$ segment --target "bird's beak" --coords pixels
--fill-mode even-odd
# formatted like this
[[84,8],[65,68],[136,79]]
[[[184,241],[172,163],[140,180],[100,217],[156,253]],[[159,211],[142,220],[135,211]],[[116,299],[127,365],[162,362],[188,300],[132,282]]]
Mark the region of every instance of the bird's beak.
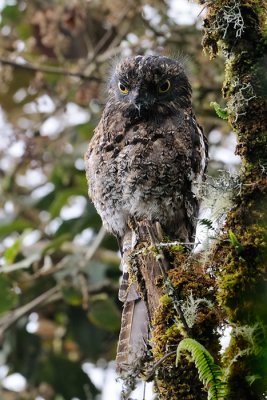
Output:
[[132,91],[131,96],[131,101],[134,106],[138,111],[139,115],[140,116],[142,104],[142,98],[138,89],[136,89]]
[[141,104],[141,99],[142,101],[141,97],[140,90],[136,89],[131,92],[131,97],[132,103],[136,105]]

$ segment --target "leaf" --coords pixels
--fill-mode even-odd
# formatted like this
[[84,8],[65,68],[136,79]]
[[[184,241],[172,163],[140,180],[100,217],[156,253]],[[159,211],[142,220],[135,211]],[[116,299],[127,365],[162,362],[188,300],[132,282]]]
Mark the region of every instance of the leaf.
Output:
[[19,35],[22,40],[25,40],[31,37],[32,32],[31,28],[28,23],[21,23],[21,24],[17,26],[17,30]]
[[228,118],[228,113],[227,108],[221,108],[221,106],[216,102],[212,102],[211,101],[210,106],[213,106],[216,113],[221,119],[227,120]]
[[11,264],[13,263],[21,248],[22,240],[22,238],[18,238],[13,244],[13,245],[6,249],[5,253],[4,254],[4,258],[7,264]]
[[246,380],[250,386],[257,380],[259,380],[263,378],[259,375],[258,374],[254,375],[246,376]]
[[1,226],[0,227],[0,236],[6,236],[14,232],[22,232],[27,228],[31,228],[33,227],[32,223],[28,220],[24,219],[18,219],[8,223]]
[[10,310],[11,309],[16,306],[18,298],[18,296],[11,288],[11,286],[9,280],[5,275],[1,274],[0,275],[0,314]]
[[83,217],[84,216],[81,216],[77,218],[73,218],[62,222],[58,228],[54,235],[56,237],[60,236],[64,234],[69,234],[70,238],[74,237],[77,234],[87,227],[90,226],[87,222]]
[[235,247],[240,245],[239,241],[238,241],[236,236],[231,229],[230,231],[229,229],[229,237],[231,244]]
[[244,249],[244,248],[238,240],[236,236],[231,229],[230,231],[229,229],[229,237],[230,243],[231,243],[233,247],[235,247],[236,250],[239,255]]
[[90,399],[95,399],[99,392],[93,384],[87,374],[82,369],[80,364],[76,361],[69,360],[66,355],[49,353],[46,357],[41,357],[40,364],[37,370],[37,377],[38,383],[45,382],[52,386],[57,395],[52,397],[55,399],[60,397],[58,395],[62,395],[64,400],[69,400],[76,398],[83,400]]
[[57,237],[53,240],[52,240],[44,247],[42,251],[42,255],[54,253],[53,252],[56,250],[60,248],[63,243],[71,239],[71,236],[68,232]]
[[80,306],[82,303],[82,299],[83,301],[82,295],[80,291],[74,287],[68,286],[70,287],[63,287],[62,290],[63,297],[67,304],[74,306]]
[[91,300],[93,304],[90,304],[90,310],[88,316],[89,320],[95,325],[104,329],[108,331],[114,332],[120,329],[120,314],[115,304],[112,299],[108,298],[104,293],[103,295],[94,296]]
[[70,306],[68,309],[68,331],[71,336],[82,350],[83,355],[87,358],[95,361],[99,360],[99,357],[103,356],[107,359],[114,359],[116,352],[116,348],[117,344],[116,335],[112,332],[102,329],[91,323],[86,312],[80,307],[74,307]]
[[14,22],[18,20],[21,16],[21,13],[18,7],[18,5],[8,5],[3,9],[1,14],[3,19],[5,19],[5,21],[9,20]]
[[200,219],[199,222],[201,225],[205,226],[209,229],[210,229],[214,230],[212,221],[210,219],[202,218],[204,219]]
[[41,256],[39,253],[34,253],[29,256],[11,265],[4,266],[0,267],[0,272],[9,273],[19,270],[28,268],[34,263],[40,260]]
[[198,372],[200,380],[208,391],[208,400],[225,400],[227,392],[226,383],[224,382],[222,370],[219,366],[215,364],[213,358],[209,352],[200,343],[195,340],[190,338],[187,338],[182,340],[179,344],[177,349],[176,366],[178,365],[181,356],[181,352],[186,351],[190,352]]
[[92,138],[91,137],[93,136],[93,132],[95,127],[92,123],[88,122],[87,123],[78,125],[76,128],[79,135],[83,137],[83,138],[87,140]]
[[68,199],[72,196],[80,195],[82,196],[86,196],[87,198],[87,191],[83,188],[67,188],[69,189],[62,190],[59,192],[57,192],[56,196],[49,209],[52,218],[54,218],[58,216],[59,215],[62,208],[68,201]]

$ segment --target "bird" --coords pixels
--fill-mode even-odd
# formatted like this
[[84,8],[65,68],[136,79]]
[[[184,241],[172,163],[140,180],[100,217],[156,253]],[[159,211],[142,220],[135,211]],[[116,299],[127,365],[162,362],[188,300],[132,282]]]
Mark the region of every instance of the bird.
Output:
[[119,296],[124,303],[120,336],[117,353],[118,371],[126,371],[137,362],[141,363],[150,349],[150,311],[145,295],[132,275],[130,255],[139,239],[134,226],[144,222],[152,227],[157,226],[166,239],[189,243],[193,243],[195,233],[200,201],[199,194],[199,186],[204,179],[208,157],[207,141],[202,129],[197,122],[192,107],[192,89],[182,61],[159,55],[139,55],[122,58],[112,67],[108,84],[108,97],[99,123],[90,142],[85,157],[85,166],[89,189],[89,193],[106,229],[117,237],[122,257],[123,276]]

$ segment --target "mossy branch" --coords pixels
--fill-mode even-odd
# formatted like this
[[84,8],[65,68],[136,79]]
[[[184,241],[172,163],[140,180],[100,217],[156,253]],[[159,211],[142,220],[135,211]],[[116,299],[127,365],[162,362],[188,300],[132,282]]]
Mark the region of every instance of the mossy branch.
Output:
[[[228,383],[229,399],[258,400],[263,399],[267,392],[267,367],[265,353],[267,346],[266,332],[267,326],[267,314],[264,306],[266,298],[266,226],[267,216],[266,212],[267,192],[266,168],[267,152],[266,85],[267,85],[264,60],[267,48],[266,33],[266,0],[221,0],[208,2],[204,24],[203,46],[210,54],[212,59],[220,51],[225,59],[225,78],[222,91],[228,113],[228,121],[232,129],[236,133],[238,142],[235,153],[241,157],[242,166],[239,172],[239,190],[235,191],[233,198],[233,208],[229,210],[220,236],[221,240],[217,243],[211,256],[213,267],[216,274],[217,298],[226,315],[225,321],[231,321],[231,325],[235,327],[232,334],[232,339],[223,358]],[[248,333],[254,332],[255,325],[263,328],[257,330],[257,346],[253,333],[249,339]],[[221,107],[215,102],[214,107],[219,116],[224,117]]]

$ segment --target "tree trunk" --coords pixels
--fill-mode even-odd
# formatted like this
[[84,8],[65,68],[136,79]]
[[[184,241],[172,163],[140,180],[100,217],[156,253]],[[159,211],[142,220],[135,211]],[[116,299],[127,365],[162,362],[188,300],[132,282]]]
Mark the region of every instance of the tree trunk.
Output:
[[266,282],[267,248],[266,242],[267,234],[267,119],[266,96],[267,84],[266,73],[266,56],[267,42],[264,36],[264,24],[266,24],[266,5],[264,0],[235,1],[218,1],[210,3],[205,21],[204,48],[210,52],[211,56],[215,56],[219,48],[223,52],[225,59],[225,79],[222,92],[227,103],[228,121],[237,135],[238,141],[236,152],[242,159],[238,189],[234,199],[234,208],[228,213],[223,239],[217,247],[215,254],[218,273],[218,301],[225,311],[230,324],[233,328],[231,342],[224,359],[230,391],[229,398],[245,400],[262,399],[267,390],[267,290]]

